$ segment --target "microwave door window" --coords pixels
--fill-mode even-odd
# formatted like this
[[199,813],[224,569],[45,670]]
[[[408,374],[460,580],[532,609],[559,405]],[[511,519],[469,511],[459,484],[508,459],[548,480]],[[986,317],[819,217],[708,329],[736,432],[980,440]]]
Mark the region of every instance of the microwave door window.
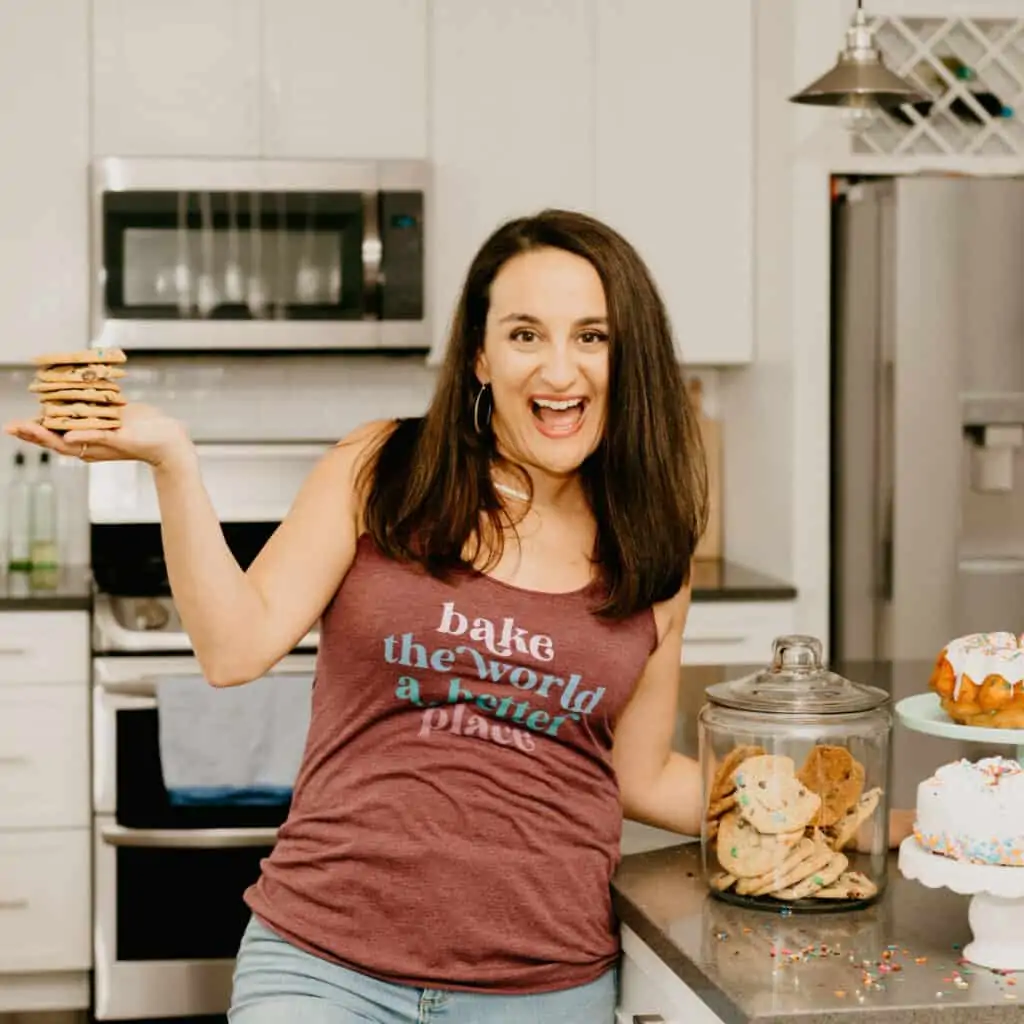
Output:
[[338,321],[362,319],[370,314],[364,282],[364,198],[360,193],[131,191],[106,193],[102,199],[105,315],[118,320],[247,320],[258,319]]

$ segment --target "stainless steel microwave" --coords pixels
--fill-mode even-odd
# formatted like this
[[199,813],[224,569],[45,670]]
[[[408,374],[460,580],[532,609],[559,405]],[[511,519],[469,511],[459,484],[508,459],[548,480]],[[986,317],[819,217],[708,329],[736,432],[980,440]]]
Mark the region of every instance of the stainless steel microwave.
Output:
[[422,161],[308,161],[103,158],[91,166],[92,246],[91,343],[137,351],[186,351],[428,349],[424,222],[429,176],[428,166]]

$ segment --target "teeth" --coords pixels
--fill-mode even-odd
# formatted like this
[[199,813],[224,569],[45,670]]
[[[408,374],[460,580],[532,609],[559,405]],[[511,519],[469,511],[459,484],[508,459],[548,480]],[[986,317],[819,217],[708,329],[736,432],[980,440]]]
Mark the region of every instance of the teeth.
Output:
[[556,410],[565,410],[576,407],[582,403],[582,398],[576,398],[561,401],[544,399],[534,399],[536,405]]

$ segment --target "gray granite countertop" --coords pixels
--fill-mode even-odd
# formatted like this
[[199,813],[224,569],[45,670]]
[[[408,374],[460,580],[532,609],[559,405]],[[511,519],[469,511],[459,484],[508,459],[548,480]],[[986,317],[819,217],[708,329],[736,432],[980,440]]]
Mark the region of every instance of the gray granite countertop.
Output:
[[[874,907],[856,912],[791,916],[737,907],[711,897],[702,878],[698,843],[624,856],[614,880],[615,905],[620,917],[724,1020],[732,1024],[850,1024],[869,1015],[873,1024],[998,1024],[1024,1021],[1024,974],[1005,976],[959,962],[959,948],[971,938],[966,912],[969,899],[944,890],[930,890],[900,876],[894,854],[890,859],[888,892]],[[918,783],[942,764],[963,756],[973,760],[996,753],[1014,757],[1014,748],[947,740],[911,732],[897,721],[893,733],[891,806],[913,808]],[[698,753],[696,718],[707,686],[754,671],[762,666],[685,666],[680,673],[680,709],[674,740],[674,748],[693,757]],[[886,689],[895,701],[927,690],[930,662],[859,662],[830,666],[845,676]]]
[[39,610],[48,611],[90,610],[92,597],[92,576],[89,567],[85,566],[64,567],[53,574],[17,572],[3,572],[0,576],[0,612]]
[[1024,1020],[1024,975],[1003,975],[960,962],[959,949],[970,940],[966,898],[943,890],[929,890],[900,876],[892,855],[887,893],[874,907],[856,912],[791,916],[736,907],[709,896],[702,880],[698,843],[624,857],[615,881],[615,904],[622,923],[628,926],[728,1024],[837,1024],[865,1019],[886,1024],[1000,1024]]
[[759,601],[792,600],[797,596],[796,588],[791,584],[725,560],[713,559],[705,559],[694,562],[692,600],[697,601]]

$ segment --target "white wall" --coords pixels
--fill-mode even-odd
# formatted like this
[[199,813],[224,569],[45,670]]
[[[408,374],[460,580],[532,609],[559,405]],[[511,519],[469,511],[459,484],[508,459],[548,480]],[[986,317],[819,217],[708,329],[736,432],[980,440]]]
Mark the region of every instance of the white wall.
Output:
[[719,408],[723,422],[725,542],[727,558],[787,580],[793,579],[794,451],[794,391],[791,284],[792,232],[791,168],[792,164],[793,108],[786,100],[793,77],[793,10],[788,2],[776,2],[769,18],[758,12],[756,45],[757,75],[755,156],[757,169],[755,203],[755,362],[747,368],[719,372]]

